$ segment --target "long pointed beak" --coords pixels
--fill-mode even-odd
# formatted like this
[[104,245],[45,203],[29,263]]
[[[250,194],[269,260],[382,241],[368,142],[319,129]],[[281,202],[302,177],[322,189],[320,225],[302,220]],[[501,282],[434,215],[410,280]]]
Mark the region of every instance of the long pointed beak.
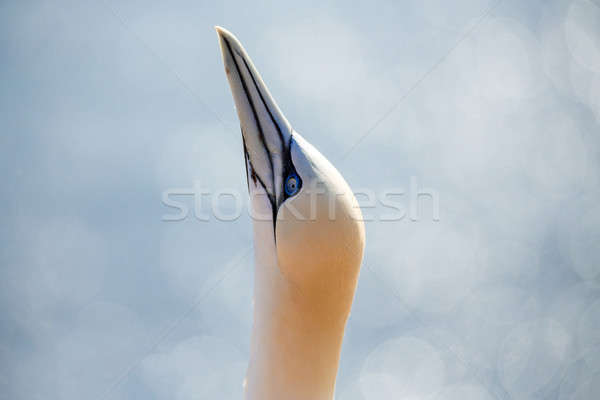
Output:
[[226,74],[230,85],[241,127],[246,155],[249,178],[254,180],[258,179],[270,198],[273,206],[278,205],[281,195],[283,177],[282,173],[289,147],[292,129],[290,125],[272,97],[267,87],[241,44],[233,34],[220,27],[215,27],[218,35]]

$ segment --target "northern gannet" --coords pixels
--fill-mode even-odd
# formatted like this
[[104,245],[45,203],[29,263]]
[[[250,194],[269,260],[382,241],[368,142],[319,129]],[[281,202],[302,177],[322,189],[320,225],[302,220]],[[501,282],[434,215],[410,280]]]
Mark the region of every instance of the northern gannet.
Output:
[[245,398],[249,400],[332,400],[345,327],[353,300],[364,250],[365,235],[361,212],[352,191],[336,168],[317,150],[294,130],[280,110],[246,52],[235,36],[221,27],[216,27],[226,73],[234,100],[242,131],[247,178],[253,221],[255,257],[254,311],[249,364],[245,381]]

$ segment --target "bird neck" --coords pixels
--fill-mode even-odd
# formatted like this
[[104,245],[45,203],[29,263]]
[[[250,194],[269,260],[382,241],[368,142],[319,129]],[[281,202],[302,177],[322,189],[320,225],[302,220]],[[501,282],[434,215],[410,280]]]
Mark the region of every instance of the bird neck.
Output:
[[254,316],[250,360],[246,377],[245,390],[247,400],[329,400],[333,399],[336,378],[347,313],[340,310],[326,298],[327,294],[292,286],[282,274],[278,266],[275,244],[268,240],[261,240],[255,250],[255,271]]

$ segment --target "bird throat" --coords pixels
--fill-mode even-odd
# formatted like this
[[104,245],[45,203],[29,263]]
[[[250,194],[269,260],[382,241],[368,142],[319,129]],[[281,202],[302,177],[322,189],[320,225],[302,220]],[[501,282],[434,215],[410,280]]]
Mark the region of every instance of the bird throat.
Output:
[[342,315],[323,306],[328,300],[323,298],[324,294],[308,292],[291,284],[281,272],[277,263],[277,254],[273,238],[265,227],[255,221],[255,243],[261,243],[255,247],[254,315],[250,359],[245,384],[245,399],[250,400],[332,400],[333,398],[342,342],[347,315]]

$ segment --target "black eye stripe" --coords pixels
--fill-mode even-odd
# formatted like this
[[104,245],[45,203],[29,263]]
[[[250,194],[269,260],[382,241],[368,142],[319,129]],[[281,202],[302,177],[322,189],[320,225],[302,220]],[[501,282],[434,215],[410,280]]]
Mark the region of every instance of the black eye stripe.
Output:
[[[293,136],[291,136],[286,151],[282,174],[284,178],[283,183],[282,198],[280,204],[288,198],[298,193],[302,186],[302,180],[295,168],[292,161],[291,154],[292,145],[297,145],[293,140]],[[290,193],[287,187],[288,179],[293,176],[295,178],[296,184],[296,189],[294,193]]]
[[297,194],[300,189],[300,182],[298,177],[295,173],[291,173],[286,179],[284,183],[284,192],[289,196],[293,196],[293,195]]

